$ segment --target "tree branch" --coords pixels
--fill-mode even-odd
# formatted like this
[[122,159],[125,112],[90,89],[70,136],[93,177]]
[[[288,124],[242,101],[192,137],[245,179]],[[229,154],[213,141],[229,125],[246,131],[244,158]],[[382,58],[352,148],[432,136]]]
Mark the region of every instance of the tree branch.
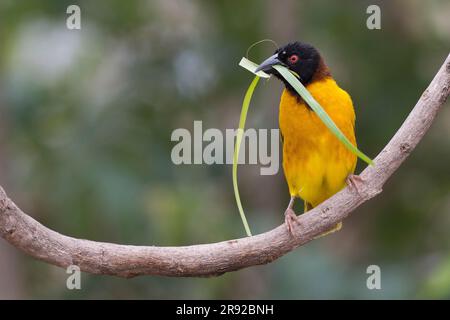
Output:
[[375,166],[366,168],[360,176],[363,180],[359,195],[346,188],[311,211],[298,217],[300,224],[291,237],[283,225],[265,233],[250,237],[209,244],[175,247],[135,246],[96,242],[69,237],[48,229],[23,212],[11,201],[0,186],[0,235],[15,247],[36,258],[57,266],[66,267],[73,264],[79,266],[82,271],[95,274],[103,274],[130,277],[142,275],[187,276],[214,276],[251,266],[269,263],[297,247],[310,241],[347,217],[347,215],[361,204],[380,193],[385,182],[397,169],[413,150],[429,128],[439,109],[445,102],[450,92],[450,54],[401,127],[391,140],[375,159]]

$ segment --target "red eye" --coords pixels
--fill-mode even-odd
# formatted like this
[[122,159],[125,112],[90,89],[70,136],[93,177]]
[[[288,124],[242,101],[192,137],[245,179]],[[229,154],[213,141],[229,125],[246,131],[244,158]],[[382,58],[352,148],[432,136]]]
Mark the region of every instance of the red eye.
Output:
[[295,64],[299,59],[298,55],[292,54],[294,55],[291,55],[288,59],[290,63]]

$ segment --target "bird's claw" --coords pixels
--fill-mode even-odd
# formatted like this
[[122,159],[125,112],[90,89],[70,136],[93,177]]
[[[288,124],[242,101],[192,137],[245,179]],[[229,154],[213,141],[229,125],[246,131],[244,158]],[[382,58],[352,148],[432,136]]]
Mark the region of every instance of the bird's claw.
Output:
[[347,177],[346,182],[350,189],[354,190],[355,191],[359,194],[360,194],[360,190],[358,186],[358,184],[361,184],[365,181],[358,175],[351,174]]
[[288,231],[292,236],[293,234],[293,230],[296,226],[298,223],[298,218],[293,209],[289,208],[285,211],[285,223]]

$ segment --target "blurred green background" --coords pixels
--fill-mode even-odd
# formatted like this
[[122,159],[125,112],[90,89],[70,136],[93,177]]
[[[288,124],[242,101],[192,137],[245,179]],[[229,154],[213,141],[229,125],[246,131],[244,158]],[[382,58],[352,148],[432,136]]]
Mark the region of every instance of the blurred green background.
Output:
[[[182,245],[220,241],[245,235],[234,200],[230,165],[173,165],[170,158],[172,130],[180,127],[192,130],[193,120],[203,120],[203,128],[233,128],[237,126],[242,97],[253,76],[236,65],[249,46],[260,39],[271,38],[281,45],[294,39],[309,42],[318,47],[340,85],[351,94],[356,108],[358,142],[364,152],[373,157],[381,150],[404,120],[449,52],[450,44],[450,1],[422,1],[192,1],[157,0],[149,1],[4,1],[0,3],[0,177],[2,186],[22,209],[47,226],[64,234],[87,239],[128,244],[155,245]],[[345,221],[343,231],[312,242],[268,265],[255,267],[213,278],[195,279],[176,279],[146,276],[128,280],[106,276],[83,275],[81,291],[66,290],[66,271],[32,259],[0,239],[0,298],[332,298],[450,298],[450,110],[446,104],[429,132],[408,160],[387,183],[381,195],[363,205]],[[260,176],[258,165],[244,165],[239,171],[242,200],[253,232],[264,232],[282,223],[289,196],[281,168],[277,176]],[[278,101],[282,85],[273,79],[257,88],[246,126],[257,128],[277,128]],[[66,9],[71,3],[81,6],[82,30],[66,29]],[[381,6],[382,30],[368,30],[366,9],[371,3]],[[381,290],[368,290],[366,268],[373,263],[381,267]],[[250,51],[251,60],[260,61],[274,51],[274,46],[266,42]]]

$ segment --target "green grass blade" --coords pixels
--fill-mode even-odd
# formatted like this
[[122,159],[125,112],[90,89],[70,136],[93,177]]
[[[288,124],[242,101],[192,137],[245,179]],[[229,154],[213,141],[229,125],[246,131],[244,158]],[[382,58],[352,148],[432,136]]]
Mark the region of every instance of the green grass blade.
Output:
[[233,158],[232,176],[234,193],[239,211],[247,236],[252,236],[242,205],[240,198],[238,186],[237,175],[237,170],[239,155],[240,148],[244,131],[247,114],[252,96],[255,89],[258,83],[260,78],[259,76],[255,76],[255,77],[248,88],[243,101],[241,113],[239,123],[239,127],[237,131],[236,140]]
[[251,61],[243,57],[239,63],[239,67],[240,66],[244,68],[258,76],[264,78],[270,78],[270,75],[262,71],[255,73],[255,71],[258,66],[258,65]]
[[286,67],[280,65],[276,65],[272,67],[274,68],[282,75],[299,94],[303,99],[313,110],[317,114],[321,120],[328,128],[341,142],[346,147],[353,153],[370,165],[373,165],[373,161],[366,155],[359,150],[356,146],[351,143],[348,139],[336,125],[326,112],[321,106],[312,96],[309,92],[303,85]]

